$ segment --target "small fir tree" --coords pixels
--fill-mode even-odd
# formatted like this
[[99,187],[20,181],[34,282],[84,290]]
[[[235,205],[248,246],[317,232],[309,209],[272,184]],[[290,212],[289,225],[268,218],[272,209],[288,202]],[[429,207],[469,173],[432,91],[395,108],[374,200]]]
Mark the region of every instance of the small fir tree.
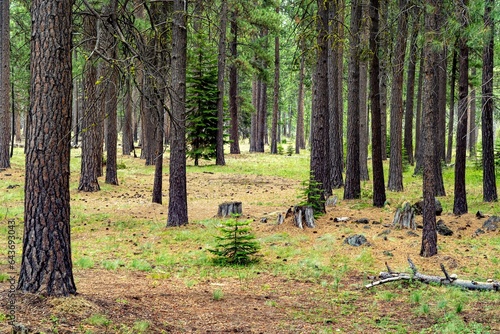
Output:
[[255,239],[255,235],[251,232],[251,228],[248,226],[250,221],[241,222],[235,219],[231,219],[224,222],[220,230],[221,236],[216,237],[217,244],[215,249],[209,249],[209,251],[217,256],[215,260],[216,263],[224,265],[245,265],[256,262],[258,260],[253,256],[259,251],[260,247],[259,243]]
[[208,47],[201,37],[197,41],[199,46],[194,54],[191,54],[192,69],[188,74],[187,85],[187,142],[189,146],[187,151],[187,155],[194,160],[195,167],[199,165],[199,158],[209,160],[216,157],[217,111],[218,90],[217,87],[217,71],[216,60],[211,52],[205,52]]

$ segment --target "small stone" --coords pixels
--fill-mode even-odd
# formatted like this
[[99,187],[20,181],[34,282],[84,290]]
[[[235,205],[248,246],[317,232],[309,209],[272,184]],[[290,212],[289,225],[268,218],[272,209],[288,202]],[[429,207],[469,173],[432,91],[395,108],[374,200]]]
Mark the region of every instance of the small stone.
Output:
[[445,236],[449,236],[453,235],[453,231],[446,226],[442,220],[439,220],[436,225],[436,229],[439,234]]
[[485,218],[484,214],[480,211],[477,211],[476,216],[478,219]]
[[416,233],[412,231],[407,231],[407,235],[413,237],[418,237],[420,236]]
[[355,220],[355,223],[362,224],[369,224],[369,220],[366,218],[361,218],[357,220]]
[[475,235],[478,236],[481,234],[484,234],[485,232],[485,231],[479,228],[475,231]]
[[364,229],[371,229],[371,226],[367,225],[363,226]]
[[486,220],[483,225],[482,228],[486,230],[487,231],[495,231],[499,228],[500,218],[500,217],[496,216],[492,216]]
[[347,237],[344,241],[344,243],[357,247],[363,245],[363,244],[367,244],[367,240],[365,236],[357,234],[358,235],[354,235]]

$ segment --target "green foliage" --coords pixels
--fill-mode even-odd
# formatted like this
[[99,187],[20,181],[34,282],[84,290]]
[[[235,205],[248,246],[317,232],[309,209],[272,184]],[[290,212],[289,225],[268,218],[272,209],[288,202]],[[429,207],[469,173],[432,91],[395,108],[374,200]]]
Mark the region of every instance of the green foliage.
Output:
[[277,151],[279,155],[283,155],[284,153],[284,149],[282,145],[280,144],[278,144],[277,149]]
[[325,213],[325,198],[321,184],[321,182],[316,181],[312,172],[311,173],[309,179],[302,182],[302,196],[306,199],[299,204],[303,206],[308,206],[312,207],[314,213],[314,217],[317,218]]
[[209,251],[217,256],[214,262],[223,265],[246,265],[257,261],[256,257],[251,257],[259,251],[260,247],[259,243],[255,240],[255,236],[251,232],[251,228],[248,226],[250,221],[241,222],[236,219],[231,219],[226,221],[225,221],[220,229],[221,236],[216,237],[217,244],[215,249],[209,249]]
[[192,158],[197,167],[199,159],[210,160],[216,156],[217,115],[218,90],[217,85],[218,75],[216,63],[215,53],[210,52],[206,52],[202,38],[199,37],[195,54],[190,57],[192,63],[187,78],[187,141],[189,146],[187,152],[188,157]]
[[287,156],[292,156],[294,152],[294,148],[291,143],[289,145],[288,143],[287,150]]

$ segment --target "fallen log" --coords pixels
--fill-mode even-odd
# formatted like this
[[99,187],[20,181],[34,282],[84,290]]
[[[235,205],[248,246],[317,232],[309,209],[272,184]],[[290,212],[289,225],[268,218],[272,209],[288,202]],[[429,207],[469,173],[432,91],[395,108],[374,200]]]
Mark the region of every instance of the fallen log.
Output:
[[500,292],[500,282],[489,280],[486,282],[479,282],[471,280],[466,280],[458,279],[457,275],[449,275],[446,270],[443,264],[440,265],[445,277],[421,274],[418,270],[410,258],[407,259],[412,270],[412,274],[406,273],[397,273],[392,271],[386,263],[388,271],[379,273],[379,280],[366,285],[365,288],[369,288],[386,283],[402,280],[416,280],[427,284],[432,283],[461,287],[461,288],[471,290],[493,291]]

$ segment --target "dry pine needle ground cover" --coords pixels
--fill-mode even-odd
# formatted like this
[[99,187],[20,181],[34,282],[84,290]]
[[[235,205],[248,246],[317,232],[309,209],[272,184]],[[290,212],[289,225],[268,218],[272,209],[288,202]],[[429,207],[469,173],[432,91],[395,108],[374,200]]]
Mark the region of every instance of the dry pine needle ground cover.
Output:
[[[444,210],[441,218],[455,234],[446,237],[439,236],[439,255],[429,259],[419,257],[421,229],[417,229],[413,234],[390,227],[395,209],[405,201],[417,202],[421,188],[421,178],[405,175],[406,192],[388,194],[388,205],[381,210],[370,207],[371,182],[363,182],[363,198],[358,201],[340,201],[316,222],[317,228],[300,230],[289,222],[276,226],[276,214],[301,201],[301,181],[307,178],[308,163],[306,154],[292,157],[248,154],[226,157],[227,167],[209,165],[188,168],[188,201],[190,223],[186,227],[165,229],[167,206],[150,203],[154,168],[144,167],[139,159],[120,157],[120,187],[102,185],[102,191],[95,193],[77,192],[79,158],[76,150],[72,162],[72,243],[74,274],[79,295],[67,298],[49,298],[39,295],[16,294],[16,322],[33,333],[366,333],[500,333],[500,294],[491,292],[470,292],[453,288],[402,282],[386,284],[368,290],[363,287],[388,264],[396,271],[408,271],[407,256],[411,257],[422,273],[442,275],[439,269],[441,263],[460,278],[484,281],[489,278],[500,281],[500,236],[498,231],[476,235],[485,220],[476,218],[474,213],[480,209],[487,216],[500,214],[496,204],[480,203],[480,182],[469,189],[469,214],[458,217],[452,215],[452,184],[447,184],[448,197],[442,199]],[[207,249],[214,247],[220,221],[215,216],[218,204],[230,200],[243,201],[243,220],[248,220],[261,246],[260,263],[247,267],[222,267],[213,265]],[[22,219],[23,157],[14,157],[12,169],[0,172],[0,189],[2,193],[0,255],[1,333],[10,333],[6,306],[9,288],[6,244],[8,219],[16,219],[18,237],[22,236]],[[370,244],[355,248],[344,244],[344,238],[354,234],[363,234]],[[168,170],[164,178],[164,203],[168,203]],[[348,222],[334,222],[335,217],[351,217]],[[368,218],[368,224],[354,223],[359,218]]]

